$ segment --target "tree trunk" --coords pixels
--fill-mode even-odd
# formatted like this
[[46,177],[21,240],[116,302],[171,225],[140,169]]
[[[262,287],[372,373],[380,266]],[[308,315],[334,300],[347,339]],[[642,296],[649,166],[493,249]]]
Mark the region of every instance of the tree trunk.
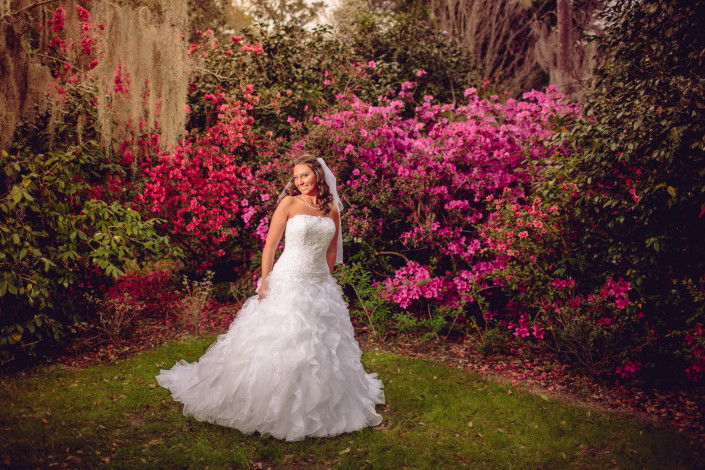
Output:
[[22,45],[20,35],[10,23],[2,22],[0,26],[0,64],[4,64],[0,68],[0,124],[0,149],[7,149],[12,142],[14,131],[24,110],[28,92],[29,56]]
[[564,94],[571,95],[575,90],[575,85],[572,78],[574,76],[573,63],[574,56],[573,31],[573,14],[571,0],[557,0],[558,39],[559,43],[558,48],[558,67],[562,83],[562,87]]

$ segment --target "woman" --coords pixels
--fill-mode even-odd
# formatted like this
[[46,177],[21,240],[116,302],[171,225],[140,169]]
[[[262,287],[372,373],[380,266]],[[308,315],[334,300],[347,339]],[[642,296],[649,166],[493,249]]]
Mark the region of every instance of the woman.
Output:
[[[360,363],[361,355],[340,289],[331,274],[336,262],[342,262],[342,238],[340,234],[339,200],[334,177],[322,159],[304,155],[295,160],[293,174],[273,215],[262,256],[262,281],[257,295],[247,300],[226,334],[222,335],[196,363],[180,361],[170,370],[162,370],[157,379],[160,385],[170,390],[174,399],[184,404],[184,413],[197,419],[235,428],[247,434],[255,432],[290,441],[311,437],[332,436],[379,424],[382,418],[375,410],[375,404],[385,403],[382,382],[373,374],[367,374]],[[285,234],[285,249],[275,265],[274,252]]]

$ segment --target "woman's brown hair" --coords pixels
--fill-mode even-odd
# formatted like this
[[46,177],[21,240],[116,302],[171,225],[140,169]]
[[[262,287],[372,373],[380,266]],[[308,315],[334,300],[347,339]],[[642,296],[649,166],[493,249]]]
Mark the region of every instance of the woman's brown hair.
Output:
[[[317,159],[313,155],[306,153],[297,155],[293,162],[293,166],[302,165],[308,166],[313,172],[316,177],[318,190],[317,206],[326,216],[330,211],[330,207],[333,202],[333,198],[330,192],[330,189],[325,181],[323,169]],[[292,176],[284,189],[284,194],[288,196],[299,196],[301,193],[294,183],[294,179]]]

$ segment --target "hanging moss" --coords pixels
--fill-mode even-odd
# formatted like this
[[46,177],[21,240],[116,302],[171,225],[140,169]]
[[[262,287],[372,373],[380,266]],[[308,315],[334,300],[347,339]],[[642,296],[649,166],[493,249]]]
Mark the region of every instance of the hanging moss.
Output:
[[[97,83],[98,124],[103,142],[108,145],[117,137],[124,137],[142,121],[148,129],[160,130],[162,144],[169,146],[175,144],[183,132],[186,120],[186,98],[189,75],[189,66],[184,38],[188,22],[185,2],[170,2],[162,1],[162,15],[156,16],[146,8],[115,7],[111,4],[102,2],[96,4],[92,13],[95,21],[107,25],[101,43],[104,56],[92,72],[91,76]],[[115,81],[117,73],[121,75],[128,85],[123,93],[115,93]]]

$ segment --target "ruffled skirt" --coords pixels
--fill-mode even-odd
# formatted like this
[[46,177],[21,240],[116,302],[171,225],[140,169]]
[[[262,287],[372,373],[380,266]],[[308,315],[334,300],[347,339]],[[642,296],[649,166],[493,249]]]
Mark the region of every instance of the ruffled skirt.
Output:
[[375,405],[384,403],[383,385],[376,375],[366,373],[360,362],[361,354],[340,288],[331,276],[318,280],[294,278],[274,270],[268,278],[268,295],[260,302],[256,296],[247,300],[226,334],[221,335],[197,362],[190,363],[180,360],[171,370],[162,370],[156,379],[160,385],[170,390],[173,398],[184,405],[183,413],[196,419],[238,429],[247,434],[257,432],[290,441],[311,437],[332,436],[379,424],[383,418],[375,411]]

